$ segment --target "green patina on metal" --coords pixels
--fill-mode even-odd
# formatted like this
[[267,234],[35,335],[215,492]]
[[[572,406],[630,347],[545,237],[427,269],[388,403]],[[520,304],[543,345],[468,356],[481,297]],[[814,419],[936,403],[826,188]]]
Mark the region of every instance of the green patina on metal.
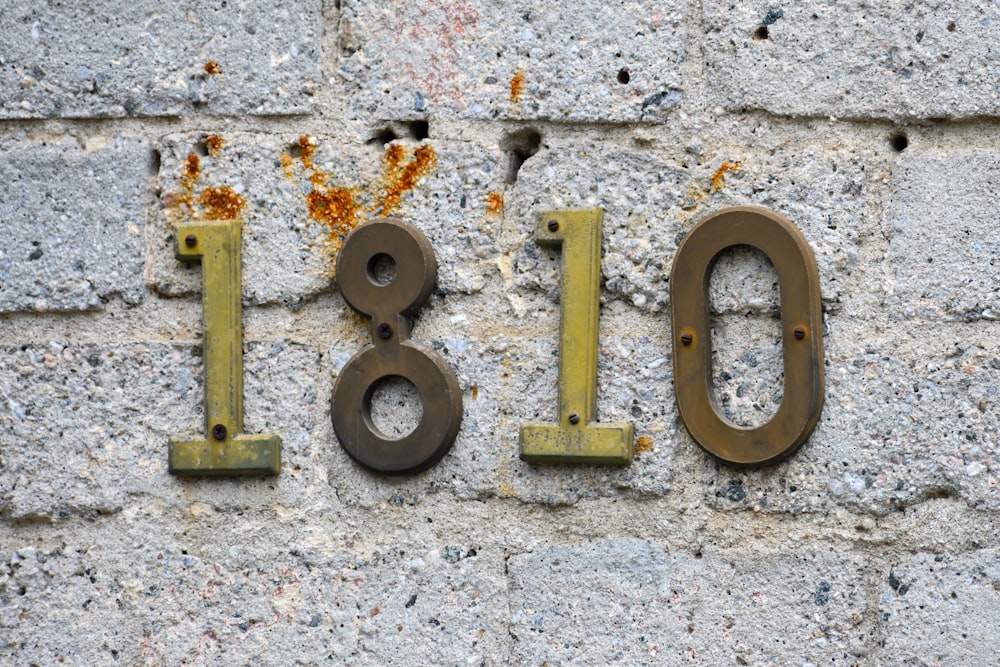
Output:
[[241,308],[241,221],[233,220],[185,225],[177,230],[176,257],[184,261],[201,260],[203,271],[205,426],[206,438],[193,440],[174,436],[169,441],[169,472],[176,475],[220,476],[262,474],[277,474],[280,470],[280,438],[276,435],[243,435],[243,364]]
[[628,464],[632,462],[634,433],[632,424],[598,424],[596,399],[601,248],[603,213],[601,209],[559,211],[542,214],[536,234],[536,243],[562,247],[562,285],[557,424],[522,424],[520,434],[520,458],[532,463],[577,463]]

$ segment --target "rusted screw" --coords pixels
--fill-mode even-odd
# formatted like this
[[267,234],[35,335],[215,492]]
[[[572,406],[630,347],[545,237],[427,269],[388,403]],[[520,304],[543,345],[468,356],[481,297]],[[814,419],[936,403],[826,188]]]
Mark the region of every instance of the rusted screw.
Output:
[[556,220],[548,220],[547,227],[550,232],[557,232],[559,228],[559,222]]
[[693,341],[693,337],[691,333],[684,332],[680,338],[682,343],[686,346],[691,345]]
[[579,415],[576,413],[572,413],[568,416],[568,420],[571,425],[576,425],[579,423],[580,419]]
[[380,323],[377,328],[377,332],[379,337],[384,340],[391,338],[392,334],[392,327],[387,323]]
[[796,339],[801,340],[805,338],[806,332],[803,327],[796,327],[793,332]]
[[188,248],[194,248],[197,243],[197,239],[195,235],[187,235],[184,240],[185,244]]
[[227,428],[222,424],[217,424],[212,427],[212,435],[216,440],[221,441],[225,440],[227,433]]

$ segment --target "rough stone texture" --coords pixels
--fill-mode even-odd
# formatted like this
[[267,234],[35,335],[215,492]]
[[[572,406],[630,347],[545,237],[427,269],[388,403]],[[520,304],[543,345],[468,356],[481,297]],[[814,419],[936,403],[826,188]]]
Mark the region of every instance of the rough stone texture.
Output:
[[0,4],[0,23],[6,27],[0,42],[0,118],[107,117],[180,115],[193,112],[223,114],[291,114],[309,111],[319,79],[320,0],[304,0],[278,5],[265,1],[197,3],[161,3],[153,9],[144,3],[123,3],[104,0],[75,6],[11,2]]
[[890,260],[895,279],[892,314],[899,319],[950,320],[994,320],[1000,318],[1000,273],[996,269],[1000,246],[1000,234],[996,222],[997,183],[1000,178],[1000,153],[992,150],[931,150],[904,153],[899,159],[892,185],[892,207],[890,213]]
[[[199,346],[144,343],[105,345],[59,342],[44,345],[6,346],[0,358],[0,513],[16,519],[60,519],[79,514],[90,516],[121,512],[135,497],[152,496],[173,505],[184,488],[205,486],[207,501],[220,504],[269,502],[268,481],[250,479],[183,482],[167,474],[167,439],[173,435],[196,435],[203,432],[203,400]],[[277,433],[282,439],[283,471],[280,484],[282,503],[295,504],[304,487],[315,483],[314,450],[309,437],[315,407],[316,353],[300,345],[274,341],[249,345],[245,359],[244,420],[246,433]]]
[[706,501],[721,509],[745,507],[777,512],[825,512],[838,505],[880,514],[936,497],[957,497],[973,506],[1000,509],[1000,492],[997,487],[997,462],[1000,427],[996,405],[1000,391],[996,373],[1000,363],[994,349],[962,340],[962,331],[953,324],[914,338],[903,331],[892,337],[875,337],[856,346],[835,333],[826,337],[826,400],[817,429],[797,454],[784,463],[754,471],[737,471],[710,462],[698,453],[686,432],[681,432],[683,457],[705,484]]
[[143,264],[144,191],[149,148],[139,137],[112,137],[93,137],[85,148],[70,140],[48,141],[0,141],[0,218],[5,241],[0,249],[0,312],[92,309],[99,307],[105,299],[118,295],[132,304],[144,299]]
[[1000,553],[994,549],[985,549],[971,554],[943,554],[918,553],[904,558],[894,564],[882,580],[879,601],[880,626],[885,653],[892,656],[897,664],[916,665],[961,664],[966,665],[989,664],[996,660],[996,646],[999,639],[997,625],[992,621],[1000,605]]
[[[520,235],[512,248],[514,285],[536,288],[548,273],[533,270],[549,254],[529,239],[540,212],[554,208],[601,207],[605,210],[603,269],[607,298],[622,298],[640,310],[655,313],[668,309],[670,271],[677,246],[697,220],[726,206],[756,204],[782,213],[801,230],[815,253],[825,305],[835,310],[860,262],[860,244],[866,232],[866,162],[870,157],[862,150],[826,150],[818,146],[768,146],[772,149],[732,147],[711,152],[693,139],[689,151],[680,161],[655,148],[643,150],[610,142],[576,141],[558,136],[546,142],[543,149],[524,163],[510,199],[512,215]],[[766,269],[762,257],[743,264],[738,274],[721,267],[713,289],[713,304],[723,312],[777,311],[777,301],[763,302],[762,293],[771,291]]]
[[[498,156],[476,143],[401,140],[383,147],[376,140],[370,145],[341,146],[333,137],[302,135],[315,154],[303,159],[300,135],[275,135],[191,133],[165,137],[158,182],[162,211],[151,223],[153,285],[159,293],[177,295],[200,291],[201,269],[197,264],[188,265],[174,259],[174,231],[179,224],[212,217],[237,218],[243,220],[243,297],[251,304],[280,303],[297,307],[304,300],[331,289],[336,257],[344,230],[380,215],[395,215],[418,227],[431,241],[439,260],[439,290],[472,293],[483,289],[481,263],[497,254],[492,234],[499,225],[502,199]],[[489,192],[496,192],[497,210],[490,209]],[[213,206],[213,193],[221,193],[222,206]]]
[[114,519],[117,531],[104,530],[87,540],[60,533],[40,544],[26,541],[6,542],[0,553],[0,659],[11,664],[43,664],[89,656],[89,662],[132,664],[336,664],[371,665],[446,664],[502,664],[497,657],[505,590],[500,553],[477,552],[474,546],[449,543],[400,543],[376,548],[355,532],[280,530],[293,546],[261,537],[226,514],[207,510],[186,514],[187,531],[168,529],[152,538],[130,520]]
[[593,6],[582,12],[559,5],[493,0],[452,0],[442,3],[389,5],[361,0],[351,0],[341,4],[339,72],[347,81],[351,115],[359,117],[400,118],[452,116],[467,119],[516,118],[582,121],[618,121],[663,120],[680,101],[682,86],[680,67],[684,59],[685,31],[682,25],[686,3],[631,0]]
[[755,554],[716,552],[671,555],[655,543],[638,540],[599,540],[582,545],[548,546],[510,559],[512,633],[516,639],[512,664],[737,664],[746,665],[851,663],[866,654],[865,637],[873,633],[872,623],[864,621],[867,601],[865,589],[866,567],[860,558],[804,550],[795,554]]
[[[331,454],[330,479],[342,501],[370,508],[380,502],[412,502],[429,492],[449,491],[464,499],[477,499],[499,496],[552,505],[574,504],[582,499],[625,493],[637,497],[663,494],[669,488],[671,443],[675,430],[675,408],[670,396],[667,359],[662,339],[609,336],[602,341],[598,373],[598,412],[601,423],[633,423],[637,436],[645,436],[632,466],[536,466],[518,459],[518,434],[522,422],[556,422],[557,335],[556,304],[536,303],[524,316],[552,335],[530,340],[508,335],[496,336],[488,342],[477,342],[455,332],[453,338],[427,338],[419,320],[413,338],[438,351],[454,370],[463,389],[464,415],[461,431],[450,453],[432,469],[408,478],[389,478],[364,472],[337,447]],[[331,354],[334,375],[365,342],[360,338],[355,345],[340,344]],[[400,392],[387,392],[383,400],[393,405],[401,400]],[[644,378],[640,387],[628,378]],[[329,428],[330,440],[337,442]]]
[[705,79],[709,95],[730,111],[750,108],[790,115],[883,118],[971,117],[996,114],[1000,104],[1000,93],[996,86],[996,55],[992,47],[1000,36],[1000,10],[995,3],[950,1],[876,5],[862,0],[775,4],[762,1],[711,0],[704,3]]

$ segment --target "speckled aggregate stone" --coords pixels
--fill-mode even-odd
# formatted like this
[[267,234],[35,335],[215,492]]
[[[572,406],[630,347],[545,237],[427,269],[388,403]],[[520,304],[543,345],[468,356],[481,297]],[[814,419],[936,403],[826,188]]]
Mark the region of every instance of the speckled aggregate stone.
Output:
[[[136,495],[151,495],[171,504],[188,484],[206,487],[210,502],[221,504],[269,502],[266,479],[180,481],[167,474],[167,439],[174,435],[194,437],[203,434],[203,384],[200,346],[145,343],[106,345],[53,342],[48,345],[5,347],[0,357],[0,512],[17,519],[61,519],[76,515],[92,516],[122,511]],[[315,409],[316,353],[300,345],[277,341],[249,344],[245,361],[244,418],[246,433],[275,433],[282,438],[283,473],[280,486],[283,503],[294,504],[305,486],[315,483],[309,434]]]
[[6,27],[0,45],[0,118],[164,116],[193,113],[238,114],[291,114],[309,111],[319,80],[320,0],[299,0],[279,5],[262,1],[180,5],[169,2],[155,6],[104,0],[77,6],[10,3],[0,7],[0,23]]
[[407,4],[393,6],[362,0],[351,0],[341,4],[339,73],[346,79],[351,115],[401,118],[430,117],[544,119],[582,121],[663,121],[682,97],[681,67],[685,52],[684,3],[631,0],[589,7],[584,11],[560,5],[492,0],[465,0],[427,5]]
[[[755,204],[782,213],[801,230],[816,255],[823,299],[829,308],[836,309],[860,263],[860,242],[869,230],[865,193],[869,177],[864,170],[868,156],[864,150],[827,150],[817,146],[770,146],[768,152],[736,146],[709,152],[692,140],[691,151],[680,161],[655,148],[627,147],[613,142],[579,141],[558,136],[543,140],[545,147],[523,164],[509,200],[520,238],[512,252],[513,279],[517,285],[536,287],[550,273],[538,270],[538,264],[548,264],[549,251],[538,248],[531,239],[539,212],[557,208],[601,207],[605,210],[602,270],[607,298],[622,298],[640,310],[653,313],[669,310],[669,273],[679,243],[698,220],[727,206]],[[766,266],[760,259],[743,263],[737,271],[721,271],[713,287],[713,303],[721,312],[776,311],[777,302],[764,302],[760,293],[770,290],[770,282],[755,278]]]
[[[484,274],[497,254],[495,237],[502,218],[488,207],[488,195],[502,187],[498,148],[470,142],[416,142],[408,138],[392,144],[401,156],[402,169],[416,162],[415,152],[423,146],[433,157],[415,177],[400,176],[384,162],[390,147],[377,143],[340,147],[338,138],[322,135],[258,135],[243,133],[188,133],[164,138],[159,176],[159,192],[163,209],[151,220],[153,285],[161,293],[173,295],[188,294],[201,290],[201,267],[177,261],[174,257],[174,231],[178,225],[211,216],[211,208],[197,204],[205,192],[223,189],[229,202],[241,201],[225,212],[243,221],[243,295],[250,304],[280,303],[297,307],[303,300],[332,289],[336,252],[331,243],[330,221],[340,219],[340,212],[357,224],[387,213],[416,226],[429,238],[438,256],[438,288],[444,292],[475,293],[483,288]],[[308,177],[318,173],[324,186],[350,194],[353,205],[333,204],[333,216],[323,204],[310,204],[305,197],[315,189]],[[312,139],[314,169],[307,169],[300,155],[302,136]],[[195,155],[199,168],[192,186],[186,184],[190,155]],[[398,194],[398,202],[389,212],[378,206],[389,191]],[[220,139],[222,147],[210,152],[205,143],[210,136]],[[196,202],[192,208],[184,204],[186,197]]]
[[105,299],[116,295],[133,304],[144,299],[143,260],[144,193],[149,149],[145,141],[137,137],[92,137],[85,149],[72,140],[46,141],[0,142],[0,180],[5,185],[0,191],[0,222],[5,239],[0,250],[0,312],[98,309]]
[[993,150],[908,151],[900,156],[893,183],[889,256],[895,280],[891,302],[893,315],[900,319],[947,320],[970,321],[982,319],[993,320],[1000,318],[1000,274],[995,267],[1000,250],[1000,232],[996,223],[996,185],[1000,176],[1000,153]]
[[40,664],[87,655],[96,662],[111,664],[252,664],[287,665],[345,664],[360,665],[502,664],[498,640],[504,635],[505,587],[501,555],[464,544],[409,542],[375,546],[355,532],[300,529],[259,532],[254,526],[206,508],[186,515],[186,530],[167,525],[155,536],[145,534],[134,513],[113,520],[114,530],[100,531],[79,539],[60,534],[45,543],[7,542],[0,552],[0,660]]
[[794,513],[829,510],[837,505],[878,515],[935,497],[957,497],[976,507],[1000,508],[1000,491],[997,487],[997,460],[1000,431],[997,404],[1000,388],[997,373],[1000,363],[995,350],[964,339],[961,330],[952,324],[915,336],[904,331],[895,336],[873,338],[856,347],[834,335],[827,337],[826,401],[816,430],[800,450],[786,462],[754,471],[739,471],[719,466],[699,456],[686,433],[681,433],[683,459],[693,456],[691,464],[705,486],[706,501],[721,509],[752,507],[759,510]]
[[580,545],[547,545],[509,559],[511,578],[511,631],[516,639],[512,664],[719,664],[766,665],[852,663],[865,654],[865,637],[875,630],[870,620],[865,622],[867,568],[859,557],[806,550],[793,554],[748,554],[741,552],[668,553],[656,543],[642,540],[597,540]]
[[705,53],[705,80],[710,97],[729,110],[762,109],[778,114],[864,118],[970,117],[997,113],[1000,95],[996,85],[996,54],[991,50],[1000,35],[1000,11],[995,3],[979,1],[872,5],[862,0],[775,4],[762,1],[713,0],[704,3]]
[[1000,635],[995,619],[1000,605],[1000,553],[995,549],[985,549],[970,554],[918,553],[901,558],[882,576],[879,600],[880,626],[886,651],[902,664],[923,665],[949,664],[986,665],[996,661],[996,648]]

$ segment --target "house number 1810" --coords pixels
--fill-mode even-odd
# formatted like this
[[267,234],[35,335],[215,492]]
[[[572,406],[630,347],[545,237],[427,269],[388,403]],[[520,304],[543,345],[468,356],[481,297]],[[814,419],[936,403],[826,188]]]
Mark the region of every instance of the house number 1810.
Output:
[[[713,456],[735,465],[764,465],[789,456],[806,440],[818,421],[825,393],[820,292],[815,258],[800,231],[784,217],[760,207],[733,207],[718,212],[697,223],[678,248],[671,274],[671,314],[675,395],[682,420],[695,441]],[[436,275],[436,261],[430,244],[419,230],[397,219],[380,219],[359,226],[346,238],[337,262],[337,281],[347,304],[372,321],[372,343],[355,355],[341,371],[334,389],[332,411],[335,433],[348,454],[363,466],[388,474],[412,473],[436,464],[449,450],[458,434],[462,413],[461,393],[453,371],[439,355],[409,339],[409,319],[429,297]],[[520,457],[527,462],[630,464],[632,457],[633,425],[598,423],[596,404],[602,210],[555,211],[541,215],[535,242],[562,248],[562,286],[557,423],[520,426]],[[278,436],[242,435],[242,356],[240,320],[239,220],[178,230],[178,258],[202,258],[204,269],[206,396],[206,424],[210,436],[204,440],[171,440],[170,472],[177,474],[223,475],[280,471]],[[723,251],[735,245],[753,246],[769,257],[780,279],[784,393],[779,410],[766,425],[744,429],[721,417],[711,390],[711,344],[708,290],[713,264]],[[405,377],[417,388],[424,412],[415,430],[398,440],[387,437],[375,427],[371,412],[372,393],[383,378]],[[380,262],[395,266],[396,276],[387,279],[378,272]]]

